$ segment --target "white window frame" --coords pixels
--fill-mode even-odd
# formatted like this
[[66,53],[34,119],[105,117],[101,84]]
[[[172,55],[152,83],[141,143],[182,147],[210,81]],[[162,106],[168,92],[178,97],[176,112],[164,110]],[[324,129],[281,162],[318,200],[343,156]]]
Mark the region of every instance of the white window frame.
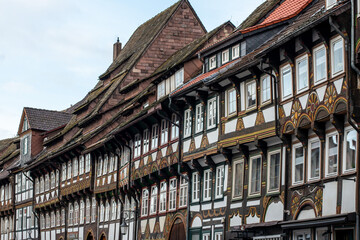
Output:
[[[272,98],[272,85],[271,76],[267,74],[268,75],[265,75],[261,76],[260,80],[261,92],[260,96],[261,102],[262,105],[266,104],[270,102]],[[269,91],[269,97],[268,99],[264,99],[263,94],[264,96],[264,91]],[[268,88],[264,88],[264,80],[268,80],[268,84],[269,84]]]
[[191,111],[192,110],[188,109],[186,111],[185,109],[184,116],[184,137],[189,137],[191,134],[192,120]]
[[148,210],[149,194],[149,190],[146,188],[145,187],[142,191],[142,197],[141,212],[141,216],[147,216],[148,214]]
[[233,46],[232,49],[232,59],[238,58],[240,55],[240,47],[238,43],[237,45]]
[[159,207],[159,211],[160,213],[165,212],[166,212],[167,206],[167,183],[166,181],[162,181],[161,183],[160,181],[160,192]]
[[91,157],[90,153],[87,153],[85,156],[85,171],[86,173],[90,172],[91,164]]
[[117,203],[113,197],[112,201],[111,210],[111,220],[115,220],[117,215]]
[[[251,110],[255,108],[256,108],[257,104],[257,87],[256,80],[251,80],[247,82],[246,81],[245,88],[246,88],[245,91],[245,98],[246,100],[245,99],[246,110]],[[249,95],[248,90],[248,88],[251,84],[251,89],[253,86],[252,87],[253,83],[255,86],[255,103],[253,105],[249,106],[248,103],[248,99]],[[251,90],[253,90],[252,88]],[[251,96],[253,96],[252,94]]]
[[197,133],[203,131],[204,119],[203,107],[202,104],[198,104],[196,105],[195,128],[195,132]]
[[[338,174],[339,166],[339,135],[337,132],[333,132],[331,133],[326,135],[326,145],[325,152],[326,156],[325,161],[325,177],[335,176]],[[328,152],[329,144],[329,138],[334,137],[332,136],[336,136],[337,138],[337,148],[336,152],[337,156],[337,164],[336,171],[331,173],[329,173],[329,150]]]
[[218,98],[214,97],[210,99],[209,98],[207,105],[207,129],[210,129],[216,127],[217,121],[217,99]]
[[175,77],[175,88],[177,88],[183,84],[184,78],[184,68],[179,69],[177,72],[176,70]]
[[229,56],[230,54],[229,49],[225,49],[227,50],[222,51],[222,56],[221,54],[222,58],[222,64],[224,64],[228,62],[229,62],[230,57]]
[[159,135],[159,131],[158,133],[159,128],[158,124],[154,124],[153,126],[152,124],[151,140],[151,148],[152,150],[157,148],[158,146],[159,140],[158,142]]
[[91,222],[95,222],[97,216],[96,211],[97,207],[96,209],[96,201],[95,197],[93,197],[91,203],[92,204],[91,207]]
[[[172,121],[173,123],[171,125],[171,140],[177,139],[179,136],[179,123],[180,125],[179,116],[178,118],[177,114],[173,113],[172,116]],[[176,123],[178,125],[175,125]],[[173,124],[174,122],[175,124]]]
[[[344,41],[342,37],[340,36],[338,36],[330,40],[330,49],[331,67],[331,76],[334,77],[344,72],[345,68],[345,56],[344,45]],[[343,63],[342,65],[342,69],[336,72],[335,73],[334,66],[334,46],[339,40],[342,44],[342,59]]]
[[[307,54],[305,54],[301,56],[297,58],[296,58],[295,62],[296,68],[295,66],[296,76],[296,89],[298,94],[307,90],[308,88],[309,90],[309,59]],[[299,78],[300,74],[299,69],[299,64],[304,61],[306,61],[306,83],[307,83],[305,87],[300,88],[299,83],[300,85]]]
[[85,169],[84,168],[84,157],[85,156],[81,155],[79,157],[79,175],[82,175],[83,174]]
[[82,200],[80,200],[80,206],[79,219],[79,223],[82,224],[84,223],[84,218],[85,206],[85,202]]
[[[351,127],[348,127],[344,129],[344,135],[343,152],[343,173],[347,173],[356,171],[356,162],[358,152],[357,145],[358,135],[356,131],[356,130]],[[356,135],[355,154],[355,167],[347,169],[346,167],[347,157],[347,137],[349,133],[349,132],[354,131]]]
[[[226,110],[227,116],[235,115],[237,112],[237,94],[235,89],[233,88],[232,88],[226,91]],[[230,103],[230,94],[234,94],[234,97],[235,101],[231,101]],[[230,113],[230,107],[231,105],[229,104],[234,104],[234,111],[231,111]]]
[[225,170],[224,165],[222,165],[216,168],[215,188],[215,199],[218,199],[223,197],[224,187],[225,180],[224,182],[225,174]]
[[150,209],[150,215],[156,214],[157,212],[157,203],[158,187],[156,186],[152,186],[151,188],[151,192]]
[[203,171],[203,201],[209,201],[211,200],[212,190],[211,192],[212,186],[212,180],[211,171],[210,169]]
[[169,180],[169,210],[176,210],[177,202],[177,178],[173,178]]
[[68,176],[66,177],[70,180],[72,176],[71,177],[72,173],[72,162],[70,159],[67,164],[67,170]]
[[192,172],[192,202],[199,202],[200,200],[200,174],[198,172],[194,172],[193,174]]
[[[281,100],[285,100],[291,98],[293,95],[293,83],[292,68],[290,64],[286,64],[286,65],[280,68],[281,84]],[[284,72],[288,70],[290,70],[290,74],[291,80],[290,79],[291,86],[291,90],[289,94],[285,95],[284,90]]]
[[216,55],[212,56],[209,58],[209,70],[215,69],[217,65],[217,62]]
[[[305,150],[302,144],[300,143],[296,144],[294,144],[292,150],[293,148],[292,161],[292,184],[295,185],[301,184],[304,183],[304,179],[305,163]],[[295,177],[296,167],[296,149],[301,147],[303,150],[303,158],[302,165],[303,163],[302,176],[302,180],[298,181],[296,181],[296,175]]]
[[143,152],[144,154],[148,152],[149,150],[149,129],[145,129],[143,132]]
[[210,235],[210,233],[203,233],[202,236],[202,240],[211,240]]
[[157,87],[157,99],[160,99],[165,96],[165,91],[166,93],[165,88],[165,81],[163,81],[159,83]]
[[[314,47],[313,54],[313,60],[314,82],[315,85],[320,83],[326,81],[328,76],[327,65],[328,67],[327,60],[327,50],[326,48],[323,44],[319,46],[315,48]],[[316,74],[318,70],[317,65],[317,61],[316,56],[318,52],[322,51],[323,49],[325,52],[325,77],[321,79],[317,79],[317,74]]]
[[222,240],[223,239],[222,236],[223,238],[223,233],[221,232],[215,232],[215,236],[214,240]]
[[67,170],[67,165],[68,164],[64,163],[62,165],[62,181],[65,181],[67,178],[67,173],[66,168]]
[[[261,184],[262,176],[262,159],[261,155],[257,155],[250,158],[249,176],[249,189],[248,194],[249,196],[260,195],[261,193],[261,188],[262,182]],[[259,176],[259,182],[260,186],[259,187],[259,191],[252,192],[252,170],[254,166],[253,165],[253,161],[257,159],[260,159],[260,163],[259,170],[260,171]]]
[[[267,171],[267,192],[269,193],[278,192],[280,191],[280,187],[281,181],[280,182],[281,176],[281,158],[282,158],[281,154],[281,150],[280,149],[278,150],[272,151],[268,153],[268,159],[267,157],[268,162]],[[270,189],[271,175],[271,156],[275,155],[278,154],[279,154],[279,174],[277,182],[278,183],[278,187],[273,189]]]
[[73,159],[73,167],[72,165],[73,171],[73,177],[77,177],[78,175],[78,158],[76,157],[74,158]]
[[106,175],[108,172],[108,161],[109,163],[108,159],[108,155],[106,154],[104,155],[103,166],[103,173],[101,174]]
[[[311,181],[320,179],[321,173],[321,158],[322,160],[321,151],[321,142],[319,138],[318,137],[314,137],[316,138],[309,139],[308,144],[308,156],[307,161],[308,177],[308,181]],[[312,144],[314,144],[317,143],[319,144],[319,160],[318,158],[319,164],[319,172],[317,177],[312,177],[311,174],[311,170],[313,169],[312,162]]]
[[185,207],[187,206],[188,196],[188,182],[185,178],[181,176],[180,179],[180,184],[179,201],[179,207]]
[[169,125],[167,120],[166,119],[162,119],[161,122],[161,145],[162,145],[168,142],[168,137]]
[[141,136],[140,134],[136,134],[134,138],[134,158],[139,157],[141,154]]

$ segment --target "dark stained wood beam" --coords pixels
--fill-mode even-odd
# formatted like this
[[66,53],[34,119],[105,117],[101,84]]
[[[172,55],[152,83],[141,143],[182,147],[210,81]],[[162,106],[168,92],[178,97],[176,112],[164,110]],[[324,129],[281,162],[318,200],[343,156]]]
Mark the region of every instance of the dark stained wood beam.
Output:
[[237,148],[242,154],[244,158],[244,159],[248,161],[249,159],[249,147],[243,144],[239,144],[238,143]]
[[326,140],[325,139],[325,123],[323,122],[319,122],[315,121],[311,123],[311,128],[319,138],[322,141]]
[[225,158],[227,163],[230,165],[232,164],[232,151],[230,149],[226,149],[222,148],[221,147],[220,152]]
[[197,97],[200,99],[201,103],[205,105],[207,101],[208,96],[208,92],[206,91],[197,90],[196,93]]
[[307,146],[308,134],[308,130],[306,129],[300,128],[296,128],[295,131],[295,135],[305,148],[306,144]]
[[341,136],[344,132],[344,115],[330,114],[330,121],[336,129]]
[[216,168],[216,165],[212,158],[211,157],[206,155],[207,156],[204,156],[205,163],[209,166],[210,166],[210,167],[213,172]]
[[263,156],[267,156],[267,144],[264,140],[260,139],[256,139],[255,142],[255,146],[262,152]]
[[202,173],[203,172],[203,168],[199,163],[197,159],[192,159],[191,161],[192,167],[196,169],[199,173]]

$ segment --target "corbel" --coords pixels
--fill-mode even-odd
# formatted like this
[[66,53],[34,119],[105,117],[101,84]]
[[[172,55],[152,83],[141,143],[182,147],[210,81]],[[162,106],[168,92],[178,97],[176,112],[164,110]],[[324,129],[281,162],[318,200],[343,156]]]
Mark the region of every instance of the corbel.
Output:
[[286,145],[288,147],[292,146],[291,145],[291,135],[289,134],[280,133],[280,136],[279,136],[284,145]]
[[149,175],[149,179],[152,183],[156,183],[159,182],[160,179],[158,175],[157,176],[157,172],[151,172]]
[[200,100],[203,105],[205,105],[206,101],[207,101],[208,93],[209,92],[205,91],[197,90],[196,93],[197,96]]
[[315,121],[311,123],[311,127],[312,129],[322,142],[323,141],[325,140],[325,124],[326,123],[322,122]]
[[183,162],[182,161],[181,166],[184,170],[186,172],[191,173],[192,172],[191,169],[187,163]]
[[342,135],[344,131],[344,115],[330,114],[330,121],[336,129],[340,135]]
[[184,99],[186,103],[190,108],[191,112],[192,111],[195,109],[195,103],[196,101],[195,97],[185,96]]
[[255,146],[260,150],[263,155],[263,156],[267,156],[267,144],[264,140],[260,139],[256,139],[255,142]]
[[243,144],[239,144],[238,143],[237,148],[242,154],[244,159],[248,161],[249,159],[249,147]]
[[[290,49],[291,48],[287,46],[283,48],[284,52],[284,56],[287,61],[291,63],[291,65],[294,65],[294,60],[295,58],[294,51]],[[293,44],[291,43],[293,42],[289,43],[287,44]]]
[[313,38],[310,36],[305,36],[307,37],[301,36],[303,37],[299,37],[299,42],[301,46],[305,49],[308,54],[311,54],[311,47],[310,40]]
[[159,169],[158,172],[158,176],[162,179],[166,178],[167,176],[167,174],[166,174],[164,169]]
[[330,33],[331,32],[326,30],[329,30],[325,27],[317,27],[319,28],[315,28],[314,30],[319,37],[321,41],[325,44],[326,48],[329,48]]
[[220,87],[222,86],[218,83],[213,83],[213,84],[209,86],[209,89],[212,91],[219,93],[223,91],[223,87]]
[[177,169],[176,170],[175,165],[172,165],[168,166],[169,171],[171,175],[172,176],[178,176],[179,175]]
[[267,59],[263,59],[263,62],[268,64],[273,71],[274,71],[277,76],[279,75],[279,71],[278,71],[280,64],[280,52],[278,51],[275,53],[269,54],[269,57]]
[[308,131],[307,129],[303,129],[298,127],[298,128],[295,129],[295,135],[298,140],[302,143],[303,147],[305,147],[307,143],[308,137]]
[[220,152],[225,158],[227,163],[230,165],[232,164],[232,151],[230,149],[226,149],[222,148],[221,147]]
[[197,171],[197,172],[201,173],[203,172],[203,168],[200,164],[197,159],[192,159],[191,161],[192,167],[196,169]]
[[231,82],[237,93],[238,94],[240,94],[240,79],[234,75],[235,76],[232,76],[228,77],[229,81]]
[[205,162],[209,167],[210,165],[210,167],[213,172],[216,168],[216,164],[215,163],[210,156],[205,155],[204,158]]
[[248,69],[252,75],[252,76],[255,80],[256,78],[258,82],[262,73],[257,67],[251,67]]

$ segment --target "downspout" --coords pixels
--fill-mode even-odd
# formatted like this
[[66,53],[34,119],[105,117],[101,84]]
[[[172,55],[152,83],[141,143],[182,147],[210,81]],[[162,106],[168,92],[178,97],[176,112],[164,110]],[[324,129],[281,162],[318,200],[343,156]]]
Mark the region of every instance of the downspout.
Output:
[[[348,52],[349,46],[350,45],[351,52],[352,53],[348,54],[348,60],[350,57],[350,65],[353,70],[358,74],[356,75],[360,75],[360,73],[359,69],[355,66],[354,51],[354,38],[355,40],[354,31],[354,0],[351,0],[351,40],[349,44],[349,40],[347,35],[346,37],[335,24],[334,24],[331,16],[329,16],[329,23],[342,38],[344,39],[345,43],[345,52],[349,53]],[[356,240],[360,240],[360,233],[359,226],[360,228],[359,205],[359,175],[360,177],[359,170],[359,161],[357,161],[356,168],[357,168],[356,175],[356,203],[357,201],[356,208]],[[347,112],[347,116],[349,124],[356,130],[359,135],[360,131],[358,127],[354,124],[351,111],[350,102],[351,97],[350,96],[350,89],[351,85],[349,84],[348,84],[347,93],[348,97]],[[347,73],[349,83],[351,82],[351,72],[350,74],[351,69],[349,69],[348,74]],[[356,140],[359,140],[359,136],[358,139]],[[359,142],[358,145],[359,147]]]
[[[174,123],[172,124],[178,125],[179,129],[179,138],[178,143],[179,157],[177,170],[179,175],[187,180],[188,184],[188,197],[187,199],[188,203],[190,202],[190,198],[191,194],[190,189],[191,191],[189,178],[188,176],[181,173],[181,171],[180,167],[182,163],[182,136],[183,120],[182,115],[177,112],[178,111],[173,111],[179,118],[179,124]],[[189,232],[190,226],[189,228],[190,216],[190,209],[189,203],[187,209],[186,226],[186,240],[189,240]],[[169,109],[173,109],[171,107],[172,99],[170,95],[169,96]]]

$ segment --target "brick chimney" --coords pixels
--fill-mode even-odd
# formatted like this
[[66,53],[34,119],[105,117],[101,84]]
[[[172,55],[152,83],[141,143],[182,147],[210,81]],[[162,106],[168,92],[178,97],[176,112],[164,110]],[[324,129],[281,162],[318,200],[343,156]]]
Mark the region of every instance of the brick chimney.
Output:
[[113,49],[113,61],[116,59],[119,54],[120,54],[122,45],[121,44],[119,41],[119,38],[117,38],[117,42],[115,44],[114,42]]

